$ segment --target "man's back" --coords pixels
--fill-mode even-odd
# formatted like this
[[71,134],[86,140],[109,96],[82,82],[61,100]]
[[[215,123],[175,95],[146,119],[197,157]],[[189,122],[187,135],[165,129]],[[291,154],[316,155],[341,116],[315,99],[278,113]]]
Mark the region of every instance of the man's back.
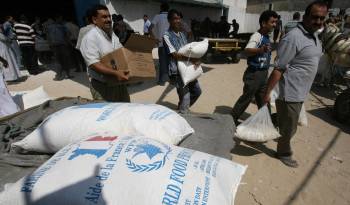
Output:
[[[162,13],[157,15],[153,18],[152,23],[154,26],[153,33],[158,40],[162,41],[162,37],[169,27],[169,23],[167,19],[167,12],[162,12]],[[162,43],[160,43],[160,46],[162,46]]]

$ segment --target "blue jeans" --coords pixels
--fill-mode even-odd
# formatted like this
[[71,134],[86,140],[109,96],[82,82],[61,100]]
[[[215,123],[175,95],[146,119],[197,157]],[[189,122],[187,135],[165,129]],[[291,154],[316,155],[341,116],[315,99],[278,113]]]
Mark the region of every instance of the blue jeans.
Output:
[[198,80],[193,81],[184,86],[183,82],[180,76],[171,76],[172,80],[174,84],[177,89],[177,91],[179,98],[178,108],[180,113],[188,113],[189,109],[189,107],[193,105],[197,100],[201,94],[202,93]]

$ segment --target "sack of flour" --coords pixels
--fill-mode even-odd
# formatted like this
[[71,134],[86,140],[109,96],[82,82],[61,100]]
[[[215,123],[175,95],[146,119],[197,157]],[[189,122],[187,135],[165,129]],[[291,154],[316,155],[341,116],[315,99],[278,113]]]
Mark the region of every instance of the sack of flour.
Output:
[[280,135],[279,133],[274,126],[271,119],[270,113],[268,109],[267,105],[264,106],[258,110],[258,112],[251,116],[246,120],[239,125],[236,130],[235,136],[240,139],[248,141],[261,142],[278,138]]
[[185,137],[193,133],[194,131],[184,118],[172,110],[160,105],[152,104],[122,103],[94,103],[69,107],[55,113],[46,118],[36,129],[22,140],[11,145],[14,147],[19,147],[26,150],[44,153],[54,153],[68,144],[80,139],[80,137],[91,133],[97,133],[103,131],[114,131],[124,135],[135,134],[141,134],[160,141],[167,144],[177,144]]
[[26,205],[30,204],[43,205],[109,205],[120,204],[125,205],[138,204],[143,205],[172,204],[195,204],[232,205],[239,183],[247,167],[228,160],[200,152],[188,149],[165,144],[149,138],[130,136],[119,136],[107,133],[98,135],[92,135],[79,141],[66,146],[58,152],[49,160],[30,175],[9,186],[0,194],[0,204],[13,205]]
[[45,91],[42,85],[39,87],[33,90],[18,92],[11,92],[11,96],[12,95],[14,100],[19,107],[23,110],[39,105],[51,99],[51,98]]
[[208,39],[204,39],[203,41],[197,42],[193,42],[189,43],[182,47],[178,50],[178,53],[184,56],[192,58],[200,58],[205,55],[206,51],[207,53],[209,42],[208,44]]
[[189,83],[195,80],[200,77],[203,73],[203,70],[201,66],[199,65],[196,69],[194,66],[191,62],[187,61],[178,61],[178,69],[182,80],[185,86]]

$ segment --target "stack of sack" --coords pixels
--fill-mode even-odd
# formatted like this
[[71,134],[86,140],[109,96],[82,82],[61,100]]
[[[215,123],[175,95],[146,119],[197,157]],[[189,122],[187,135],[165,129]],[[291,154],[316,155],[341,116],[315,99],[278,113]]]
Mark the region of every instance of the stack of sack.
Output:
[[235,194],[246,167],[225,159],[200,152],[175,146],[183,139],[194,132],[186,120],[175,112],[161,105],[129,103],[95,103],[66,108],[49,116],[41,125],[23,140],[13,144],[13,148],[46,153],[57,153],[30,175],[24,177],[17,182],[6,186],[4,191],[0,195],[0,204],[15,205],[34,204],[70,204],[74,205],[87,204],[143,204],[147,205],[164,204],[216,204],[229,205],[233,204]]
[[[184,86],[200,77],[203,73],[203,70],[201,66],[195,67],[189,60],[187,61],[178,61],[178,69],[183,82],[184,82]],[[208,39],[204,39],[203,41],[198,42],[194,42],[187,44],[179,49],[178,53],[182,55],[183,56],[190,58],[196,58],[198,59],[204,56],[207,52],[209,43],[208,44]]]
[[40,86],[37,88],[32,90],[24,91],[12,91],[10,92],[13,99],[18,106],[19,106],[21,110],[25,110],[36,106],[41,104],[47,101],[52,99],[46,92],[43,87],[44,86]]

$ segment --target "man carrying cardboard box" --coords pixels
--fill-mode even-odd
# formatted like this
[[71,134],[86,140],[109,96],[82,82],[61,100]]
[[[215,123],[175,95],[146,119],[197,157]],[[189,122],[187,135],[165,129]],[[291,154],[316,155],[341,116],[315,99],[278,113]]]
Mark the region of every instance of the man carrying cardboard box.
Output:
[[[111,17],[107,7],[103,5],[96,5],[91,9],[92,19],[95,27],[90,30],[83,39],[80,48],[80,50],[85,60],[88,67],[88,74],[91,79],[90,90],[94,100],[103,100],[113,102],[130,102],[130,97],[126,85],[119,82],[128,80],[129,71],[118,71],[116,66],[112,69],[108,67],[100,62],[101,58],[112,51],[122,47],[117,36],[113,33]],[[117,61],[114,65],[117,65]]]

